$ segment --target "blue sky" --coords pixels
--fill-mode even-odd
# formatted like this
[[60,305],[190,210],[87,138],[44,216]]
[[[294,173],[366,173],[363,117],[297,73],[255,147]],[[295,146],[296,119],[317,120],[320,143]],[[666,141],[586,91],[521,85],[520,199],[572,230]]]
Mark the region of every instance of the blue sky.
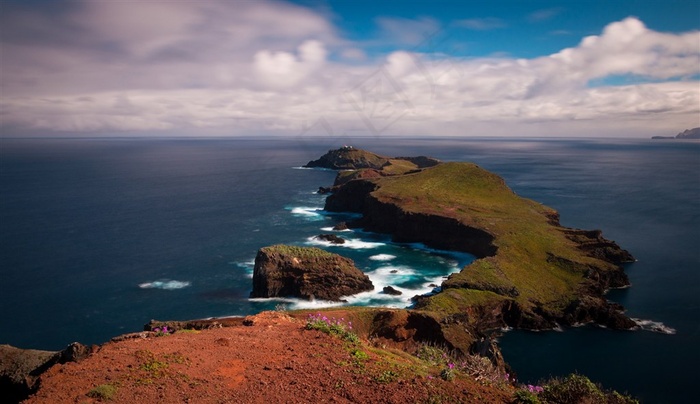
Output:
[[[529,57],[544,56],[575,45],[585,36],[598,34],[608,23],[632,16],[638,17],[651,29],[664,32],[683,32],[700,28],[700,2],[689,0],[675,0],[603,1],[595,0],[561,1],[533,1],[521,0],[499,1],[470,1],[448,0],[422,1],[375,1],[369,0],[337,1],[298,0],[294,3],[328,11],[342,35],[354,41],[371,43],[385,36],[376,20],[386,17],[400,18],[408,20],[434,20],[438,28],[451,30],[453,49],[460,52],[456,56],[474,57],[495,54],[507,54],[518,57]],[[393,43],[376,49],[379,53],[399,49],[399,43]],[[424,34],[433,33],[427,25]],[[467,21],[467,25],[459,25],[459,21]]]
[[1,67],[0,136],[263,136],[385,135],[390,136],[627,136],[671,135],[700,123],[700,2],[693,0],[643,1],[446,1],[228,0],[172,1],[4,0],[0,12]]

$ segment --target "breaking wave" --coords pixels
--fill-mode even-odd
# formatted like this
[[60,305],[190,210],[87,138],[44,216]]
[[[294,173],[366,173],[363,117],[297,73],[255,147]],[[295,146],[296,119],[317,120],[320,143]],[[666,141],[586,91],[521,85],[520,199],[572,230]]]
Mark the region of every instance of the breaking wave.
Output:
[[335,244],[328,241],[318,239],[314,237],[308,237],[305,244],[322,246],[329,247],[341,247],[355,249],[369,249],[381,247],[386,245],[386,243],[378,242],[373,242],[365,241],[358,239],[345,239],[345,243],[341,244]]
[[396,257],[395,255],[387,254],[379,254],[368,257],[370,260],[379,261],[389,261],[395,259]]
[[252,259],[251,260],[243,262],[238,262],[234,264],[237,266],[245,270],[246,272],[246,276],[249,278],[253,278],[254,271],[255,261],[256,260]]
[[185,288],[190,286],[192,284],[188,281],[166,280],[158,280],[160,281],[147,282],[139,284],[139,288],[146,289],[154,289],[173,290]]
[[323,220],[323,209],[318,207],[307,207],[302,206],[298,207],[289,207],[285,209],[289,210],[295,216],[299,217],[303,217],[309,220]]
[[249,298],[248,300],[252,302],[257,302],[264,303],[275,302],[286,306],[286,308],[294,310],[301,309],[317,309],[347,305],[347,302],[334,302],[322,300],[315,300],[309,301],[304,299],[284,297],[286,298],[274,297],[276,298]]
[[640,329],[648,331],[670,335],[674,335],[677,331],[673,328],[665,325],[661,322],[635,318],[631,318],[637,325]]
[[353,230],[352,229],[348,229],[338,230],[334,229],[334,227],[322,227],[320,230],[328,232],[334,231],[337,232],[353,232]]

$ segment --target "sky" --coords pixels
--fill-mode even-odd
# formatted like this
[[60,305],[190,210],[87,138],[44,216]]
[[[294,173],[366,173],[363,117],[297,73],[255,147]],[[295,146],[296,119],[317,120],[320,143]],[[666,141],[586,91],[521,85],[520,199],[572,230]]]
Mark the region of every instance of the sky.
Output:
[[0,137],[65,136],[376,136],[644,137],[674,134],[700,125],[700,0],[459,1],[303,0],[1,0],[0,5]]

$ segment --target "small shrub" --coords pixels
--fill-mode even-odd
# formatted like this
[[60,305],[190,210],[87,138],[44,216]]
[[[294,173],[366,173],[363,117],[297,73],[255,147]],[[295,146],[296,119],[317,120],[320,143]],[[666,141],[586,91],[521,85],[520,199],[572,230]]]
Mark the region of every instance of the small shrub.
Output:
[[571,402],[580,403],[632,404],[638,404],[638,401],[629,396],[621,394],[615,391],[606,391],[586,377],[578,374],[572,374],[563,378],[554,378],[547,382],[538,396],[541,403],[567,403]]
[[153,332],[155,332],[157,337],[160,337],[168,335],[173,331],[167,328],[167,326],[163,326],[161,329],[161,327],[157,327],[153,329]]
[[109,384],[103,384],[97,386],[91,390],[86,394],[88,397],[100,400],[111,400],[115,395],[117,391],[117,387],[113,385]]
[[333,318],[329,318],[319,313],[315,315],[309,314],[305,328],[308,330],[318,330],[330,335],[333,335],[353,344],[356,344],[360,342],[359,337],[352,331],[352,321],[345,322],[344,318],[337,319]]
[[416,353],[416,356],[420,359],[425,361],[434,366],[439,366],[447,364],[449,357],[444,350],[432,345],[424,344],[423,343]]
[[[442,371],[440,376],[444,379],[442,372],[449,374],[459,371],[468,375],[480,382],[489,383],[509,383],[509,376],[504,374],[487,358],[476,355],[459,355],[442,348],[432,345],[424,344],[417,350],[416,355],[419,358],[434,366],[447,367],[448,369]],[[450,369],[450,373],[445,371]],[[452,369],[448,367],[452,365]]]
[[454,364],[450,363],[447,368],[443,369],[440,374],[441,378],[446,381],[450,381],[454,380],[455,376],[454,368]]
[[376,381],[383,384],[387,384],[392,382],[396,380],[399,376],[396,372],[389,370],[385,370],[376,377],[375,378]]
[[[148,373],[150,377],[155,379],[160,378],[165,376],[169,365],[167,361],[158,360],[153,352],[146,350],[140,350],[135,353],[137,358],[141,363],[139,369]],[[146,381],[150,381],[150,379],[146,379]]]
[[362,361],[365,360],[369,359],[369,356],[364,351],[357,349],[356,349],[351,352],[351,357],[352,355],[353,359]]
[[628,395],[623,395],[616,391],[611,392],[613,393],[608,394],[607,399],[607,404],[639,404],[639,401],[635,399]]
[[573,403],[580,402],[603,403],[606,401],[605,396],[598,386],[597,386],[586,377],[578,374],[572,374],[562,379],[552,379],[544,388],[540,396],[541,401],[560,403]]
[[524,389],[516,390],[514,403],[519,404],[542,404],[538,397],[536,393]]

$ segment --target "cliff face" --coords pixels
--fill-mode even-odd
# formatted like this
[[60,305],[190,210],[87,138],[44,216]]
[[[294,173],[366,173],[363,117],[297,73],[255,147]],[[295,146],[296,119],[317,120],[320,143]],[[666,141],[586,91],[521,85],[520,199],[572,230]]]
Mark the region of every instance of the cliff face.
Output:
[[620,264],[633,261],[633,257],[615,243],[602,237],[601,232],[572,229],[560,226],[557,212],[536,202],[519,197],[509,189],[501,178],[472,164],[464,163],[444,163],[423,170],[397,175],[372,178],[357,178],[340,185],[327,199],[325,209],[331,211],[348,211],[361,213],[363,217],[349,225],[372,231],[391,234],[396,242],[422,242],[431,247],[472,253],[479,259],[444,281],[441,292],[433,296],[417,298],[416,308],[441,315],[446,340],[461,350],[474,349],[475,338],[464,333],[466,327],[474,336],[486,329],[507,326],[531,329],[544,329],[589,322],[595,322],[613,328],[633,328],[636,324],[624,315],[621,306],[607,302],[603,295],[608,288],[628,286],[629,282]]
[[689,129],[682,132],[676,135],[677,140],[678,139],[700,139],[700,127],[697,128]]
[[317,248],[299,247],[279,245],[260,249],[255,260],[252,297],[257,298],[282,297],[297,297],[310,300],[317,299],[333,301],[340,301],[342,297],[374,289],[372,283],[364,273],[355,267],[352,260]]
[[494,237],[486,231],[462,224],[456,219],[435,214],[430,214],[410,212],[393,203],[381,201],[372,194],[377,185],[370,181],[354,181],[342,187],[327,198],[325,209],[332,212],[349,212],[362,213],[364,217],[352,223],[356,227],[360,227],[373,232],[392,234],[394,242],[421,242],[433,248],[448,250],[468,252],[479,257],[489,256],[495,254],[496,248],[493,244]]
[[29,395],[35,392],[40,385],[40,376],[48,369],[58,364],[64,364],[70,362],[79,362],[98,349],[97,347],[88,347],[79,343],[73,343],[60,352],[28,349],[22,349],[8,345],[0,345],[0,402],[6,403],[20,402]]

